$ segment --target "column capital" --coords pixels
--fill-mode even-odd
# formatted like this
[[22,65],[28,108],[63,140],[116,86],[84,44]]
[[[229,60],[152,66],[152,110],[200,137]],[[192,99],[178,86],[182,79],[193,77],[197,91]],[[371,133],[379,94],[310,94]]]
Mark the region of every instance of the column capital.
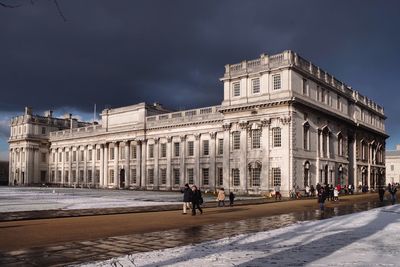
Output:
[[186,135],[184,135],[180,136],[181,143],[182,141],[183,143],[186,139]]
[[195,135],[194,133],[195,140],[199,140],[201,136],[201,134],[200,133],[196,133]]
[[286,117],[281,117],[280,120],[283,125],[284,125],[288,124],[291,120],[291,116],[284,116]]
[[173,138],[174,137],[170,136],[165,137],[167,138],[167,142],[170,143],[171,143]]
[[229,131],[231,128],[231,123],[227,122],[225,122],[225,124],[224,122],[222,126],[224,130],[225,131]]
[[211,139],[215,139],[216,137],[217,132],[210,132],[210,135]]
[[248,124],[248,122],[246,121],[240,121],[238,124],[241,129],[246,129]]
[[271,118],[265,118],[261,120],[261,126],[264,127],[269,127],[271,124]]
[[159,137],[155,138],[154,139],[154,144],[158,144],[160,139]]

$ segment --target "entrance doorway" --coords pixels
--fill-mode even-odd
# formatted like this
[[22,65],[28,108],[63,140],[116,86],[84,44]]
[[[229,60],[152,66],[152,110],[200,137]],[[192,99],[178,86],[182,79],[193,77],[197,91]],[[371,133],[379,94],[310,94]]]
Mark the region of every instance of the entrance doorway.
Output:
[[126,170],[122,169],[120,171],[120,183],[119,187],[121,188],[125,188],[125,171]]

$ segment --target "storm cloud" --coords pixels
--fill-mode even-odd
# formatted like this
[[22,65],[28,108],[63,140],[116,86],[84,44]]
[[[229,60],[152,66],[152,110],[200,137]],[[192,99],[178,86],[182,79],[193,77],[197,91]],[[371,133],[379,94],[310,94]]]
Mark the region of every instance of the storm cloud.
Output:
[[173,109],[193,108],[218,104],[222,101],[223,89],[219,79],[223,74],[224,65],[258,57],[261,53],[272,54],[288,49],[295,51],[385,107],[388,133],[394,137],[388,141],[391,146],[400,141],[398,133],[400,126],[397,84],[400,36],[398,32],[400,3],[396,1],[331,1],[312,0],[308,1],[179,1],[85,0],[57,0],[67,21],[63,21],[52,1],[37,0],[32,5],[29,1],[11,1],[22,4],[20,8],[0,8],[0,48],[2,52],[0,63],[0,112],[20,114],[25,106],[32,106],[34,111],[70,107],[81,112],[91,112],[96,102],[99,111],[106,106],[122,106],[142,102],[159,102]]

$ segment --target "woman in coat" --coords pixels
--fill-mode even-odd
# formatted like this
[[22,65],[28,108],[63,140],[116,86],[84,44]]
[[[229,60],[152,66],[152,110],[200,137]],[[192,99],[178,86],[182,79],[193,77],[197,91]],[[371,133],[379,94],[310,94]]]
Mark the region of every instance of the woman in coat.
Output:
[[225,206],[225,195],[224,188],[221,188],[218,193],[217,199],[218,203],[218,207]]
[[201,215],[203,212],[200,206],[200,203],[202,199],[201,191],[199,190],[198,189],[196,185],[193,185],[192,190],[193,191],[192,196],[192,216],[196,215],[196,208],[200,211]]

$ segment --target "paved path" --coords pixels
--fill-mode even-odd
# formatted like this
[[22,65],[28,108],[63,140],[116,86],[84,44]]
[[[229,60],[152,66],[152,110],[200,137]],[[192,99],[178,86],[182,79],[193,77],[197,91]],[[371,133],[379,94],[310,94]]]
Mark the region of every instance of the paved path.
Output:
[[246,205],[229,208],[207,208],[203,215],[192,216],[188,215],[183,215],[178,211],[168,211],[67,218],[0,222],[0,266],[52,266],[81,263],[97,260],[102,260],[133,253],[173,247],[207,241],[244,233],[268,230],[285,226],[297,221],[319,219],[323,216],[327,217],[355,212],[372,208],[380,205],[376,202],[377,194],[367,194],[343,197],[339,203],[329,203],[327,211],[323,214],[319,213],[315,199],[307,200],[289,201],[256,205]]

